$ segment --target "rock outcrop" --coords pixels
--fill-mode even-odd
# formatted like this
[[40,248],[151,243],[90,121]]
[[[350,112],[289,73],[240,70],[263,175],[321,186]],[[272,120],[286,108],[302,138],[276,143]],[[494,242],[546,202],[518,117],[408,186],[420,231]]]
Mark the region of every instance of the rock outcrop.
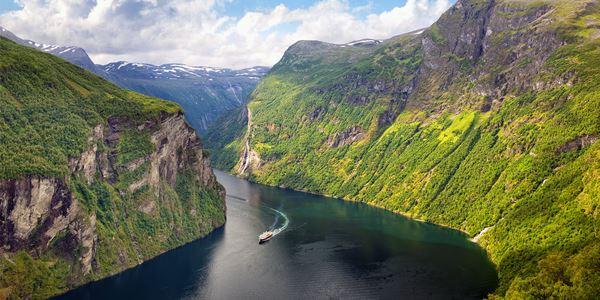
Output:
[[96,247],[97,236],[96,231],[96,216],[85,213],[69,189],[65,179],[47,178],[36,176],[30,176],[17,180],[0,180],[0,253],[9,253],[24,250],[35,256],[45,253],[54,239],[61,233],[68,242],[68,248],[63,250],[78,255],[73,258],[78,261],[81,267],[81,273],[85,275],[91,271]]
[[[117,166],[115,157],[119,155],[120,132],[132,129],[132,121],[125,119],[110,119],[107,124],[100,124],[94,127],[88,140],[89,148],[82,152],[79,157],[70,159],[69,164],[70,175],[62,177],[50,177],[31,175],[18,179],[0,180],[0,254],[7,254],[25,251],[33,257],[38,257],[48,252],[56,240],[60,239],[60,249],[53,249],[74,260],[79,270],[75,272],[85,275],[95,272],[98,239],[96,211],[82,205],[82,194],[74,192],[75,186],[74,180],[81,179],[87,186],[94,183],[114,185],[122,196],[130,195],[142,189],[151,190],[155,197],[141,204],[139,211],[149,214],[158,208],[157,202],[172,196],[172,191],[176,189],[178,176],[185,172],[192,175],[192,180],[198,183],[197,187],[217,192],[220,202],[219,207],[223,213],[225,209],[224,191],[213,174],[208,157],[204,155],[201,143],[194,130],[186,123],[182,114],[161,114],[157,119],[149,121],[133,129],[138,132],[151,132],[150,139],[154,149],[150,154],[135,160],[124,166]],[[133,172],[145,165],[149,165],[143,173],[138,175],[136,181],[121,189],[118,184],[126,174]],[[198,223],[207,222],[219,227],[223,223],[199,219]],[[113,272],[131,266],[125,262],[122,266],[114,266]],[[82,283],[80,278],[75,283]]]
[[343,131],[339,133],[336,133],[328,137],[327,141],[327,145],[333,148],[340,147],[351,144],[359,140],[365,136],[365,132],[361,127],[355,126]]

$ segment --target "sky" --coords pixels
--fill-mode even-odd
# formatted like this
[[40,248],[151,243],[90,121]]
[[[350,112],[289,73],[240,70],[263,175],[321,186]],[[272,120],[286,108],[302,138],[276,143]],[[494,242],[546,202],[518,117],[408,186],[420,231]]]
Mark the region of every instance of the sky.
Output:
[[289,46],[299,40],[318,40],[333,43],[344,43],[364,38],[386,39],[396,35],[426,27],[435,22],[456,0],[231,0],[0,0],[0,25],[22,38],[48,44],[83,47],[95,62],[103,64],[120,60],[155,64],[174,63],[219,67],[240,68],[255,66],[271,66],[277,62]]

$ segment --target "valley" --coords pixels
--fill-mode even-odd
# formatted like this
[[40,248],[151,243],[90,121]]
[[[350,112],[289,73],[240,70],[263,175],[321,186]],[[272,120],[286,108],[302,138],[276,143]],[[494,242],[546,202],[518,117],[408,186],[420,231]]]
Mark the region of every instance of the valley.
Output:
[[463,0],[458,2],[428,29],[398,36],[380,43],[356,47],[313,41],[301,41],[291,46],[254,91],[248,104],[248,109],[208,134],[206,140],[217,166],[260,183],[364,202],[415,218],[463,230],[473,237],[488,229],[476,239],[488,251],[499,272],[500,285],[492,297],[524,298],[549,297],[591,299],[598,291],[597,255],[600,248],[598,237],[598,183],[600,115],[597,85],[597,39],[593,38],[600,8],[594,1],[540,1],[536,2]]
[[[354,203],[251,183],[219,171],[214,171],[227,192],[227,224],[205,238],[169,252],[121,274],[76,289],[57,298],[61,300],[80,299],[128,299],[135,298],[152,299],[179,298],[216,299],[263,298],[288,299],[321,298],[323,294],[331,298],[432,299],[446,299],[450,297],[464,299],[480,299],[495,288],[497,281],[496,273],[485,252],[459,231],[419,222],[360,203]],[[267,228],[283,230],[266,243],[258,245],[257,236]]]
[[[72,30],[68,18],[48,19],[48,31],[34,36],[84,42],[92,57],[81,47],[52,45],[22,38],[0,26],[0,299],[238,299],[370,298],[385,299],[596,299],[600,293],[600,4],[595,0],[406,0],[381,9],[382,2],[361,6],[351,1],[317,1],[305,8],[286,3],[269,9],[230,1],[223,3],[126,1],[78,4],[18,2],[12,11],[0,11],[0,19],[25,32],[30,21],[17,23],[20,14],[62,11],[75,16],[82,29]],[[122,34],[131,28],[140,28],[140,36],[127,36],[127,41],[145,37],[148,45],[124,45]],[[210,60],[230,67],[201,66]],[[106,33],[95,26],[106,19]],[[170,62],[174,57],[193,64]]]

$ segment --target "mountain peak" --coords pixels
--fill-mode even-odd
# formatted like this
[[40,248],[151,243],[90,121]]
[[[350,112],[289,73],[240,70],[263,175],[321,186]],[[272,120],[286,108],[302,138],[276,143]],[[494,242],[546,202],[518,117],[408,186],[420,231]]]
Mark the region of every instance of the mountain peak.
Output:
[[202,66],[193,66],[180,63],[171,63],[158,65],[143,63],[139,63],[124,61],[119,61],[99,66],[109,77],[123,77],[143,79],[167,79],[176,80],[180,79],[209,80],[213,78],[220,77],[224,78],[231,77],[235,77],[240,78],[245,77],[254,80],[258,80],[268,72],[269,68],[263,67],[255,67],[237,70],[225,68]]
[[39,50],[40,51],[55,55],[83,68],[100,75],[100,71],[96,67],[84,49],[79,47],[71,46],[61,46],[36,42],[31,40],[22,39],[7,29],[0,26],[0,36],[4,37],[18,44]]

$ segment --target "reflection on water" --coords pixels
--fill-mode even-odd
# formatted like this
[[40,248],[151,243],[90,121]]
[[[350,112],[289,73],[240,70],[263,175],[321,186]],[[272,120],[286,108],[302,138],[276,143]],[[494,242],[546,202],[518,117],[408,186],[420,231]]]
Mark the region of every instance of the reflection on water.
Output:
[[[119,275],[87,285],[60,297],[64,299],[257,299],[387,298],[392,299],[405,298],[418,299],[481,298],[495,287],[497,280],[495,271],[482,250],[457,231],[407,219],[380,209],[360,204],[253,184],[226,174],[216,171],[219,180],[227,189],[227,225],[207,237],[167,253]],[[257,236],[266,229],[286,227],[268,243],[259,246]]]

